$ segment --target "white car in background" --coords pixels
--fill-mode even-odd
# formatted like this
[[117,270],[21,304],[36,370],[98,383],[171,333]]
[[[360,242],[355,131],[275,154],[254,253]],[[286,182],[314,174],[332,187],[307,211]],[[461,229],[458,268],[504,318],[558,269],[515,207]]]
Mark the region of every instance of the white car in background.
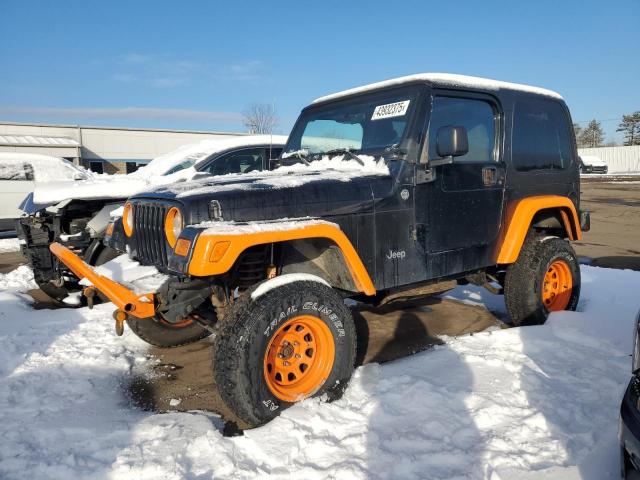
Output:
[[595,156],[580,155],[580,172],[585,174],[592,173],[604,174],[608,173],[608,166],[606,162],[602,161],[599,157]]
[[[35,281],[46,294],[59,301],[69,301],[68,294],[79,290],[78,279],[69,271],[55,272],[65,267],[58,263],[49,250],[50,243],[56,241],[61,242],[81,255],[88,264],[97,266],[115,257],[116,251],[103,245],[102,240],[110,219],[110,213],[122,206],[129,196],[160,186],[192,179],[202,176],[245,173],[272,169],[272,160],[279,157],[288,137],[272,135],[243,135],[234,137],[214,138],[181,147],[174,151],[156,158],[147,165],[130,174],[122,175],[95,175],[83,181],[62,181],[39,185],[27,197],[21,206],[24,214],[16,224],[23,251],[33,269]],[[53,278],[66,279],[61,283]]]
[[23,213],[19,207],[27,195],[34,190],[36,185],[51,182],[63,181],[68,184],[78,181],[88,180],[93,177],[93,173],[75,165],[65,159],[47,155],[7,152],[1,152],[0,157],[0,230],[10,230],[14,228],[15,219],[19,218]]

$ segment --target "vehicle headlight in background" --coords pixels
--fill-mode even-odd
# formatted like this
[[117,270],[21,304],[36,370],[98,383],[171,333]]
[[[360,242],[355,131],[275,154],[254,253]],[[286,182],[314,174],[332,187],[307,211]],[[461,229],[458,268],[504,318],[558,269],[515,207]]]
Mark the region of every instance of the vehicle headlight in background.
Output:
[[131,203],[127,202],[124,207],[123,215],[122,219],[123,223],[123,227],[125,234],[129,237],[133,234],[134,220],[134,214],[133,207]]
[[165,234],[168,242],[173,249],[176,243],[178,238],[184,227],[182,215],[179,209],[173,206],[168,212],[165,219]]
[[632,360],[632,372],[635,374],[640,372],[640,312],[639,310],[634,327],[634,344]]

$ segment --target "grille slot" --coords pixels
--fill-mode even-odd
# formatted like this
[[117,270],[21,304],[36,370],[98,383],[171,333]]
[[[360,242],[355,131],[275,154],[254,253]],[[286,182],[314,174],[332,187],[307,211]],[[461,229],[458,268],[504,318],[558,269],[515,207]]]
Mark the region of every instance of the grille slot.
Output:
[[164,221],[166,213],[170,207],[163,204],[143,202],[136,202],[134,205],[134,235],[136,240],[137,254],[137,258],[140,263],[148,265],[151,264],[163,267],[167,267],[167,258],[166,243],[164,231]]

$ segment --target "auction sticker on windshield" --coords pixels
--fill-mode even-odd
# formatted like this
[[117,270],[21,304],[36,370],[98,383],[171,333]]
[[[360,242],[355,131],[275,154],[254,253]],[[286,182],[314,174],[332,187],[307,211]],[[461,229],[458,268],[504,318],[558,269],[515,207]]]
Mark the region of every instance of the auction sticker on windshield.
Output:
[[404,116],[406,113],[410,103],[410,100],[388,104],[376,106],[372,115],[371,120],[376,120],[395,117]]

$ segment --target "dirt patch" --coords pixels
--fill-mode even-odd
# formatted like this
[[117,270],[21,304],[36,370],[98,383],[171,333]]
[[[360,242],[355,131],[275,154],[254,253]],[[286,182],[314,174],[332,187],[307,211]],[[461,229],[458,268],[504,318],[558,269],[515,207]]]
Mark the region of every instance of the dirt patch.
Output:
[[[427,298],[388,305],[380,309],[364,306],[352,309],[358,332],[358,344],[357,363],[384,362],[394,360],[443,343],[443,337],[470,334],[491,328],[500,328],[504,325],[483,307],[467,305],[457,301],[435,298]],[[211,340],[207,339],[194,344],[171,349],[149,348],[150,362],[136,369],[127,390],[134,403],[141,408],[158,412],[200,410],[212,411],[221,414],[223,418],[235,420],[218,394],[212,372],[213,365]]]

